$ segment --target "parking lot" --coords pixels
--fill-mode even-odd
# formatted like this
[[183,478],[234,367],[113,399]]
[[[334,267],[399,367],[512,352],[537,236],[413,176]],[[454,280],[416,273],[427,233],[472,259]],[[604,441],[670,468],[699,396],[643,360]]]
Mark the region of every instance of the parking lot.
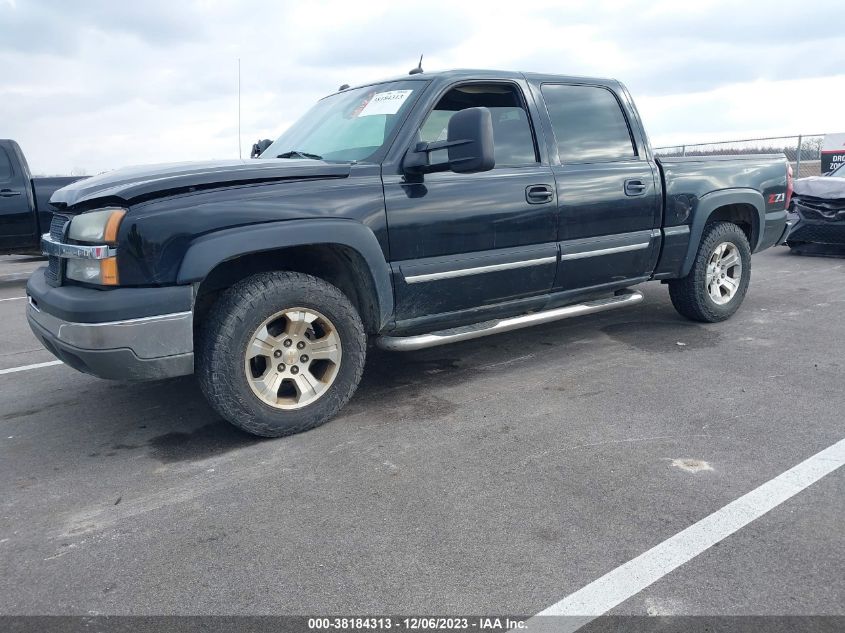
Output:
[[[58,364],[0,373],[0,479],[3,488],[0,527],[0,614],[536,614],[845,437],[844,349],[845,259],[795,256],[778,247],[755,257],[751,289],[739,314],[724,324],[697,325],[676,316],[664,285],[646,284],[646,300],[636,307],[405,355],[372,351],[358,393],[337,419],[311,432],[279,440],[257,440],[220,421],[206,405],[193,379],[137,384],[100,381]],[[839,468],[613,608],[613,615],[845,615],[845,469]],[[53,361],[28,331],[22,283],[12,280],[0,286],[0,371]]]

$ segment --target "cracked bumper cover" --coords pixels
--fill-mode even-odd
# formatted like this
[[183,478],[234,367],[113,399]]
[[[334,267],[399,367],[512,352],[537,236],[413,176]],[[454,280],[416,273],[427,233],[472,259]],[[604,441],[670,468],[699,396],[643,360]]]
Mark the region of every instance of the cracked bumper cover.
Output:
[[845,201],[823,201],[812,206],[808,206],[800,199],[795,199],[791,216],[793,224],[787,238],[787,242],[792,244],[805,243],[812,243],[836,245],[845,245]]
[[[27,317],[32,331],[45,347],[59,359],[77,370],[103,378],[121,380],[154,380],[193,373],[193,315],[191,309],[191,288],[187,285],[175,293],[172,288],[120,289],[119,293],[69,286],[52,288],[43,281],[44,269],[35,272],[27,285],[28,296]],[[116,314],[122,318],[111,319]]]

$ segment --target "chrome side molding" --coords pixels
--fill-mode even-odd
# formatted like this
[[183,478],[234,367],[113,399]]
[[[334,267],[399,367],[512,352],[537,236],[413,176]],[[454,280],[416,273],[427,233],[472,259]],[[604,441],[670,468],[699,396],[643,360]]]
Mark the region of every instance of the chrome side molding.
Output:
[[639,303],[643,300],[643,293],[635,290],[625,290],[611,297],[500,320],[491,320],[475,324],[420,335],[401,337],[381,336],[377,338],[376,343],[381,349],[392,351],[412,351],[460,341],[469,340],[485,336],[583,315],[595,313]]
[[433,273],[427,273],[405,276],[405,282],[409,284],[453,278],[498,271],[508,270],[553,263],[557,263],[557,256],[553,255],[544,257],[505,263],[480,266],[453,270]]
[[564,254],[560,257],[562,261],[566,261],[605,255],[645,249],[649,247],[652,242],[644,242],[642,243],[604,248],[595,250]]

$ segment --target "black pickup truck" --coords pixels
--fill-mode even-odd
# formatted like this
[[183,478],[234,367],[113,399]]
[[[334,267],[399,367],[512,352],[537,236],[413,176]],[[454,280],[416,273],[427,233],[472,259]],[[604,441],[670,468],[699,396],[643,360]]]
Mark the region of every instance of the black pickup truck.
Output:
[[42,245],[50,264],[30,278],[28,318],[34,332],[55,356],[81,371],[112,379],[152,379],[195,373],[209,402],[226,420],[256,435],[279,436],[315,427],[330,418],[350,399],[361,377],[369,340],[390,351],[414,350],[638,303],[643,295],[629,287],[650,280],[667,281],[673,305],[687,318],[709,322],[723,321],[737,310],[750,284],[751,254],[783,241],[791,178],[783,155],[655,159],[630,93],[616,80],[473,70],[420,74],[341,90],[323,99],[254,160],[183,164],[124,169],[75,183],[53,194],[56,213]]
[[7,139],[0,139],[0,255],[19,253],[40,253],[40,238],[50,225],[53,210],[49,207],[48,202],[52,194],[58,189],[79,179],[78,177],[46,177],[32,178],[24,155],[17,142]]

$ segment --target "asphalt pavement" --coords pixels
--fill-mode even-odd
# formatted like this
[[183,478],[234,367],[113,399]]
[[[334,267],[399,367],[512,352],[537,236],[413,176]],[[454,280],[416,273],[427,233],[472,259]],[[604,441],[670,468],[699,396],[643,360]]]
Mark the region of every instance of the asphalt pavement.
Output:
[[[0,374],[0,614],[431,614],[538,613],[844,438],[845,259],[795,256],[780,247],[754,256],[751,288],[741,310],[727,323],[700,325],[683,320],[672,308],[665,285],[641,285],[647,299],[637,306],[406,355],[371,351],[362,384],[353,400],[335,420],[311,432],[278,440],[256,440],[221,421],[206,405],[193,378],[141,384],[102,381],[58,364]],[[613,608],[612,615],[845,615],[845,470],[840,467]],[[0,284],[0,372],[53,360],[28,331],[22,284]]]

